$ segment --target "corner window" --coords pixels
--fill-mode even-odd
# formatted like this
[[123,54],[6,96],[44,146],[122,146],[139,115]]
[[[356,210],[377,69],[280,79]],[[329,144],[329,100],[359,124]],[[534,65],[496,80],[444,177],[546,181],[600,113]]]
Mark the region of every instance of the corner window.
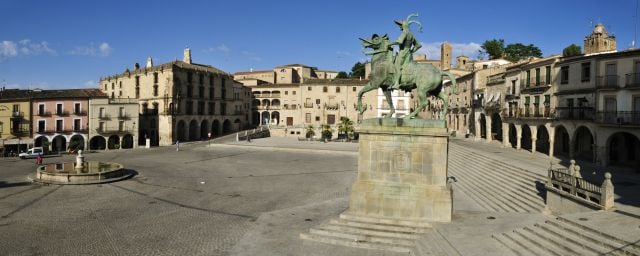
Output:
[[590,80],[590,68],[591,64],[590,62],[586,62],[581,64],[581,81],[584,82],[589,82]]
[[568,84],[569,78],[569,67],[567,66],[563,66],[562,68],[561,66],[561,70],[560,74],[561,76],[560,83],[563,84]]

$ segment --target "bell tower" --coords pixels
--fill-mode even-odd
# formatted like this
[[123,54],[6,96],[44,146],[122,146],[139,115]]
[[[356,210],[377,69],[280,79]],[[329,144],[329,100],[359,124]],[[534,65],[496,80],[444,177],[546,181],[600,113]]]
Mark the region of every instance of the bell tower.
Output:
[[584,51],[585,55],[596,53],[605,52],[616,51],[617,47],[616,46],[616,41],[615,36],[609,35],[605,28],[603,24],[599,22],[594,28],[592,34],[586,37],[584,41]]

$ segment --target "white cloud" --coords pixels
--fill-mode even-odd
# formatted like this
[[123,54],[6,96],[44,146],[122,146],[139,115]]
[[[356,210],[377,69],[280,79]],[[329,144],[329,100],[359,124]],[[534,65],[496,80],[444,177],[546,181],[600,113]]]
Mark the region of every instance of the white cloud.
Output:
[[220,52],[226,55],[228,55],[231,51],[231,50],[226,44],[222,44],[214,47],[210,47],[204,50],[204,52],[211,53],[216,52]]
[[[462,55],[468,56],[473,59],[477,58],[478,53],[481,48],[480,44],[472,42],[468,43],[451,43],[452,49],[453,61],[455,61],[455,57]],[[441,51],[441,44],[444,42],[432,42],[426,43],[422,42],[422,48],[418,50],[418,54],[426,54],[428,59],[440,59]]]
[[20,83],[8,84],[6,86],[7,89],[50,89],[50,87],[48,83],[46,82],[38,82],[34,83],[24,84]]
[[28,39],[24,39],[17,42],[11,41],[2,41],[0,44],[0,60],[16,57],[20,55],[26,56],[35,55],[39,55],[45,53],[53,55],[57,54],[55,50],[51,49],[46,41],[38,42],[33,42]]
[[93,80],[88,80],[90,81],[86,81],[81,87],[90,88],[97,88],[99,87],[97,82]]
[[91,56],[106,57],[110,55],[112,53],[113,49],[108,43],[104,42],[101,43],[96,47],[93,42],[88,46],[78,46],[69,52],[69,54],[73,55],[86,56]]
[[253,61],[260,62],[262,61],[262,58],[259,57],[254,53],[243,50],[242,52],[241,50],[241,54],[245,56],[249,59]]

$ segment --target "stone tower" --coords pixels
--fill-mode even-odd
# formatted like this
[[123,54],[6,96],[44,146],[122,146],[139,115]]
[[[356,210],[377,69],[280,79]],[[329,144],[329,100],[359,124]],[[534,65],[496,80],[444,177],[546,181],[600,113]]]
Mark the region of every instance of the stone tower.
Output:
[[590,54],[603,52],[616,51],[616,41],[615,36],[609,35],[605,28],[603,24],[599,22],[595,27],[591,35],[587,36],[584,41],[584,51],[585,55]]
[[189,64],[193,63],[191,61],[191,52],[189,48],[185,48],[184,52],[183,61],[184,62]]
[[456,68],[461,69],[467,69],[467,65],[469,64],[470,58],[466,56],[462,55],[457,57],[456,58]]
[[441,46],[441,68],[442,70],[446,70],[451,69],[452,48],[451,44],[447,42],[444,42]]

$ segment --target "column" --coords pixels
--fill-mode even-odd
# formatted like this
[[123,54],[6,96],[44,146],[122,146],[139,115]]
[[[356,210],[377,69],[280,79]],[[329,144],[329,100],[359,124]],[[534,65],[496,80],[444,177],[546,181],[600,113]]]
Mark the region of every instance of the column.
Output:
[[516,135],[517,133],[516,149],[521,149],[522,130],[521,129],[520,125],[516,125]]
[[503,146],[506,147],[510,147],[509,138],[509,133],[510,135],[509,127],[510,129],[509,123],[502,123],[502,138]]
[[554,155],[554,137],[550,135],[549,142],[549,152],[548,154],[551,159]]
[[490,116],[486,116],[486,131],[485,129],[486,134],[486,138],[487,142],[491,142],[493,138],[492,137],[492,121]]
[[536,147],[537,138],[532,136],[531,139],[531,153],[537,152],[536,151],[537,145]]
[[477,119],[473,122],[475,122],[475,140],[479,140],[481,137],[481,128],[480,121],[481,120]]

